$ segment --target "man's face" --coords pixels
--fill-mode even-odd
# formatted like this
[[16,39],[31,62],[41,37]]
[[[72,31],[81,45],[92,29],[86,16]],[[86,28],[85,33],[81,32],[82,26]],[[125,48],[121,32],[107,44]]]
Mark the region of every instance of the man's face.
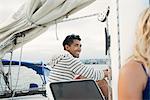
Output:
[[79,57],[81,50],[81,45],[79,40],[76,39],[72,41],[74,42],[69,46],[70,45],[65,45],[66,50],[69,52],[71,52],[69,53],[73,55],[72,56],[76,57],[74,58],[79,58]]

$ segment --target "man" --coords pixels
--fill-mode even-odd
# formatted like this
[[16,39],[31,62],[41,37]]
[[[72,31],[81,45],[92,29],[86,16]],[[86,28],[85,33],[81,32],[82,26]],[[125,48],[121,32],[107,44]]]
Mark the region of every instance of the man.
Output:
[[80,77],[83,77],[88,79],[92,79],[96,81],[97,80],[101,80],[108,76],[109,73],[108,70],[94,70],[94,68],[86,66],[78,59],[81,51],[81,42],[80,44],[81,39],[79,35],[77,35],[71,34],[73,35],[68,35],[63,42],[64,52],[53,57],[50,62],[49,64],[51,67],[51,71],[49,76],[48,77],[48,81],[51,82],[61,81],[68,80],[73,80],[76,75],[80,75]]
[[48,82],[55,82],[60,81],[71,80],[75,79],[75,76],[78,75],[80,76],[78,78],[86,79],[85,78],[94,80],[96,81],[98,85],[101,89],[106,99],[108,98],[108,86],[107,81],[103,78],[107,77],[110,72],[107,70],[94,70],[94,68],[86,66],[78,59],[81,51],[81,42],[80,44],[81,39],[79,35],[77,35],[71,34],[73,35],[68,35],[63,42],[64,52],[60,54],[56,55],[50,60],[49,64],[51,67],[50,75],[48,77]]

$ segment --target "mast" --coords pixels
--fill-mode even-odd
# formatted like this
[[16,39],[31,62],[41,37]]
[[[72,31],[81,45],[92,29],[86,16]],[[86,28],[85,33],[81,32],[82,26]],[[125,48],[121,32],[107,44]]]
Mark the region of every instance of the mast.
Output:
[[111,34],[111,45],[110,49],[111,57],[112,77],[112,90],[113,100],[118,100],[118,82],[119,70],[123,65],[126,61],[128,57],[132,54],[134,48],[135,36],[135,30],[138,18],[139,18],[139,14],[141,13],[144,8],[149,7],[149,0],[112,0],[110,6],[111,4],[110,11],[111,11],[110,16],[110,20],[109,24],[110,28],[109,27]]

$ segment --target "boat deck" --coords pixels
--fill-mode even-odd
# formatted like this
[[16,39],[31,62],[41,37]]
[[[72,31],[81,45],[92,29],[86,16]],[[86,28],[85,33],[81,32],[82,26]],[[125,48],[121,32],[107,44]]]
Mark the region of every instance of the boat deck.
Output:
[[43,96],[39,94],[36,95],[24,96],[15,97],[11,98],[4,98],[0,100],[48,100],[48,98]]

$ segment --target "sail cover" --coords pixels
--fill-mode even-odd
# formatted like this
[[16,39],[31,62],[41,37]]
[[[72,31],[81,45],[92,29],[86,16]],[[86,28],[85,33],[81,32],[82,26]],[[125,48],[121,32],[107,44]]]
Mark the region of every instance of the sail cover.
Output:
[[[59,22],[63,20],[63,19],[76,12],[90,4],[96,0],[27,0],[21,7],[11,18],[10,24],[4,25],[1,27],[0,28],[0,60],[5,54],[6,53],[11,51],[9,50],[14,50],[24,44],[30,41],[38,36],[47,30],[49,26]],[[23,40],[23,44],[22,42]]]

